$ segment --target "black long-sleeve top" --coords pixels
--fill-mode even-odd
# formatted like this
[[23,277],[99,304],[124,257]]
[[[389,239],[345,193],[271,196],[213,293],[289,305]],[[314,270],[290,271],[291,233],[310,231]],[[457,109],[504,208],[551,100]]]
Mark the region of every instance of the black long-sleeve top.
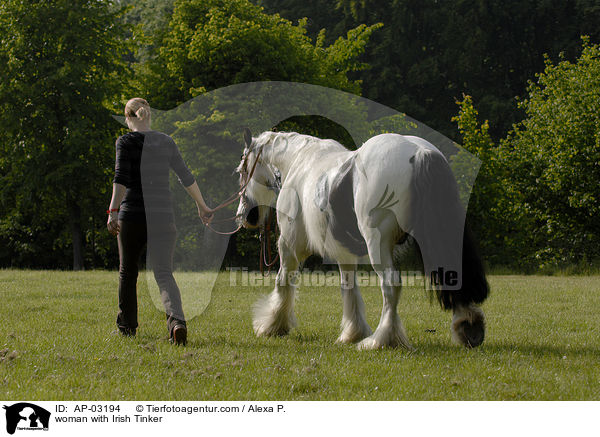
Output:
[[123,185],[127,188],[126,193],[120,205],[119,220],[155,223],[170,223],[174,221],[172,194],[169,188],[169,168],[173,169],[184,187],[191,186],[195,180],[182,158],[176,145],[170,136],[156,131],[146,131],[144,132],[130,132],[118,138],[116,144],[116,157],[114,182]]

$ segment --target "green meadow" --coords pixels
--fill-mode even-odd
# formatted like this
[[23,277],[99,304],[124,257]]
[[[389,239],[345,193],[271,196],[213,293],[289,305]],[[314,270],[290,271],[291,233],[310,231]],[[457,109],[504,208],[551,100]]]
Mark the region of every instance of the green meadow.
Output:
[[[220,273],[210,298],[197,307],[206,309],[188,322],[189,338],[187,347],[175,347],[168,342],[164,315],[154,304],[143,276],[139,282],[139,326],[136,338],[125,338],[115,334],[118,273],[105,271],[79,272],[0,270],[1,325],[0,330],[0,397],[6,400],[412,400],[600,400],[600,276],[532,276],[490,275],[491,295],[483,306],[487,319],[486,340],[481,347],[469,351],[450,341],[450,314],[442,311],[421,287],[405,287],[398,310],[416,351],[396,350],[358,351],[353,345],[335,345],[341,318],[341,300],[338,286],[300,286],[296,306],[298,326],[287,338],[255,338],[251,326],[252,304],[271,289],[269,285],[231,285],[229,272]],[[382,304],[379,288],[368,286],[362,288],[371,327],[376,328]]]

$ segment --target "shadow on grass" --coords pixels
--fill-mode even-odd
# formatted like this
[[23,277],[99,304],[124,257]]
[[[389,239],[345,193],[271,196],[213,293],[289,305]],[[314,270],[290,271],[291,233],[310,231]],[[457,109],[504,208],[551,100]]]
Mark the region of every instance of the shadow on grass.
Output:
[[[246,337],[241,338],[233,337],[221,334],[210,335],[204,335],[200,337],[188,338],[187,348],[199,348],[214,347],[214,346],[245,349],[283,349],[302,345],[308,347],[317,347],[322,348],[328,345],[328,338],[315,332],[305,333],[294,332],[286,336],[272,337],[264,337],[258,338],[251,334]],[[329,343],[332,346],[335,346],[333,338]]]
[[414,344],[417,352],[423,352],[435,354],[444,353],[454,353],[461,351],[467,354],[493,355],[500,354],[511,354],[516,353],[520,355],[525,355],[538,357],[551,356],[558,358],[562,358],[567,355],[600,357],[600,350],[596,348],[583,346],[568,346],[541,344],[533,344],[529,345],[506,343],[483,343],[480,347],[473,349],[468,349],[461,346],[445,343],[434,340],[426,343]]
[[554,356],[561,358],[567,355],[575,355],[579,356],[588,355],[598,358],[600,357],[600,350],[597,348],[582,346],[569,346],[537,345],[525,345],[503,344],[489,344],[491,345],[484,346],[485,350],[501,353],[508,353],[517,352],[524,355],[545,356]]
[[[447,339],[440,337],[430,337],[412,338],[414,351],[410,351],[401,348],[391,349],[385,349],[359,352],[365,355],[382,353],[386,354],[395,353],[405,357],[426,355],[431,356],[449,355],[474,356],[492,356],[516,354],[520,356],[545,357],[553,357],[561,359],[565,356],[600,358],[600,349],[587,346],[574,346],[543,344],[522,344],[503,342],[484,342],[479,348],[469,349],[450,343]],[[304,351],[309,350],[356,351],[356,344],[342,345],[334,343],[337,336],[313,330],[293,330],[289,335],[279,337],[257,338],[251,331],[246,335],[219,333],[200,333],[190,336],[185,350],[220,348],[229,348],[235,350],[246,350],[256,353],[292,350],[297,351],[300,346]],[[139,333],[134,342],[142,346],[151,343],[158,345],[169,344],[167,335],[156,336],[149,333]]]

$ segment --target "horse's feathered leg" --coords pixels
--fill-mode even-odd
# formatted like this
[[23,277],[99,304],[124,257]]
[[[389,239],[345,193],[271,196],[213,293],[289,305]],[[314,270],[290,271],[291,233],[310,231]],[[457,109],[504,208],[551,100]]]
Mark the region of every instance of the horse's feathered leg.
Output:
[[287,335],[292,328],[296,325],[296,319],[294,313],[294,307],[295,293],[297,277],[296,277],[299,261],[294,253],[280,236],[278,244],[281,265],[276,278],[275,288],[270,294],[257,302],[254,307],[254,314],[253,325],[256,336],[278,336]]
[[408,349],[412,349],[396,309],[400,296],[401,287],[399,272],[394,270],[393,261],[393,249],[399,229],[393,214],[386,214],[375,227],[366,229],[365,234],[369,255],[374,269],[379,276],[383,298],[383,304],[380,322],[374,333],[359,343],[359,349],[374,349],[386,347],[396,347],[401,346]]
[[366,320],[364,303],[359,290],[357,282],[355,265],[345,265],[339,264],[340,271],[341,291],[343,302],[343,315],[341,325],[341,333],[336,342],[345,344],[358,342],[373,333]]

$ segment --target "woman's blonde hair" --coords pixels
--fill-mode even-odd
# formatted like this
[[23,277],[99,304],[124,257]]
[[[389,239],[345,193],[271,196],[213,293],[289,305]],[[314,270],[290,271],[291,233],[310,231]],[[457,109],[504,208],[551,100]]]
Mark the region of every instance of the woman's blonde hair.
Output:
[[141,121],[145,120],[149,120],[151,116],[150,106],[146,100],[138,97],[129,100],[125,107],[125,116],[132,118],[137,118]]

